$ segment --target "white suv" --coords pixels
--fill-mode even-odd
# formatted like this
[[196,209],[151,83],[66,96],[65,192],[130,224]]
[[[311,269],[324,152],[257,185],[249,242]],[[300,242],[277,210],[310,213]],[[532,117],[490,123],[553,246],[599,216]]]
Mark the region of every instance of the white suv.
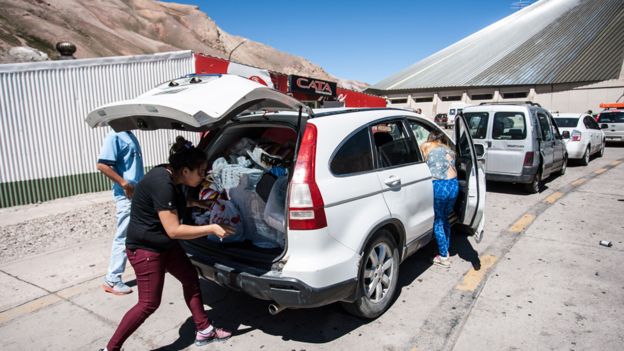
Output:
[[[270,302],[269,311],[274,314],[285,308],[315,307],[342,300],[349,312],[368,318],[376,318],[388,308],[396,291],[400,263],[431,240],[434,214],[431,174],[418,148],[432,130],[441,130],[435,124],[408,111],[395,109],[346,109],[312,113],[298,100],[247,79],[226,75],[203,75],[182,78],[162,85],[133,100],[119,102],[100,107],[89,114],[87,121],[92,127],[109,125],[116,130],[173,128],[185,130],[210,131],[200,145],[205,148],[210,162],[224,155],[242,138],[253,140],[274,138],[276,143],[293,143],[295,149],[288,163],[288,186],[282,212],[284,220],[282,247],[262,248],[243,242],[224,244],[202,238],[184,242],[184,247],[202,277]],[[455,132],[460,191],[454,218],[464,232],[479,238],[483,231],[485,192],[485,177],[477,161],[469,132],[460,116]],[[284,108],[296,111],[277,111]]]

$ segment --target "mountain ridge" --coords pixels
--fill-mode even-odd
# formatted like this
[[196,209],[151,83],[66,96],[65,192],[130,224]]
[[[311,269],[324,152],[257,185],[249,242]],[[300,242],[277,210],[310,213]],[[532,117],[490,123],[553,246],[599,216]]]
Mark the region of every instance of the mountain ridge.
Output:
[[[368,85],[362,82],[340,79],[328,73],[321,67],[304,58],[283,52],[264,44],[223,31],[207,14],[199,10],[198,6],[150,0],[92,0],[88,1],[72,0],[0,0],[0,7],[4,8],[0,16],[0,63],[22,62],[37,59],[37,55],[17,55],[24,52],[15,48],[29,47],[43,52],[38,58],[57,58],[56,42],[69,41],[77,45],[76,58],[84,58],[147,54],[169,51],[188,50],[225,59],[232,53],[232,61],[288,74],[296,74],[337,82],[344,87],[359,90]],[[235,47],[244,41],[243,46]]]

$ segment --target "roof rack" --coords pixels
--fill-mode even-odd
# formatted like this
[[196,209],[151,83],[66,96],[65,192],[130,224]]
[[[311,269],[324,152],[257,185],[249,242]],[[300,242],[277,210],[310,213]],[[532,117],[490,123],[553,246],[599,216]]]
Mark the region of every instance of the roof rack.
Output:
[[538,103],[530,101],[511,101],[507,102],[483,102],[478,105],[529,105],[539,107],[543,107]]

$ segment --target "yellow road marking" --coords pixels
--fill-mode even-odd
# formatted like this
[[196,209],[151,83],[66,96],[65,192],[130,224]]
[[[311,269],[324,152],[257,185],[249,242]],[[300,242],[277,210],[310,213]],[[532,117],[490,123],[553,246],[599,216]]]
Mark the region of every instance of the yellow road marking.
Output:
[[607,171],[607,169],[605,168],[601,168],[596,170],[593,172],[596,174],[601,174]]
[[562,197],[564,194],[560,192],[556,192],[548,196],[544,201],[547,203],[552,204]]
[[513,233],[519,233],[523,231],[535,220],[536,216],[531,214],[525,214],[525,215],[513,224],[509,230]]
[[586,182],[586,179],[585,178],[581,178],[571,183],[574,186],[578,186]]
[[0,323],[3,323],[7,321],[25,314],[31,313],[45,307],[53,304],[62,300],[57,295],[47,295],[40,298],[34,300],[27,303],[6,311],[0,313]]
[[611,166],[616,166],[620,164],[621,163],[623,162],[621,161],[617,160],[610,163]]
[[488,255],[480,257],[480,261],[481,265],[479,271],[472,268],[466,273],[462,282],[456,286],[456,289],[464,291],[474,291],[483,279],[486,273],[493,265],[497,259],[494,255]]

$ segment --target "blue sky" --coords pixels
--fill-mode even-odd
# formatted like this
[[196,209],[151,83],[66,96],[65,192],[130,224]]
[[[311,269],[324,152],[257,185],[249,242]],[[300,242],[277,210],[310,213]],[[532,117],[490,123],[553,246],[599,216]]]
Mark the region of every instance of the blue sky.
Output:
[[480,0],[394,1],[390,0],[383,2],[364,0],[355,1],[325,0],[308,1],[286,0],[257,1],[249,0],[178,0],[174,2],[197,5],[226,32],[266,44],[285,52],[304,57],[323,68],[331,74],[340,78],[358,80],[373,84],[424,58],[482,28],[513,13],[512,5],[515,0]]

